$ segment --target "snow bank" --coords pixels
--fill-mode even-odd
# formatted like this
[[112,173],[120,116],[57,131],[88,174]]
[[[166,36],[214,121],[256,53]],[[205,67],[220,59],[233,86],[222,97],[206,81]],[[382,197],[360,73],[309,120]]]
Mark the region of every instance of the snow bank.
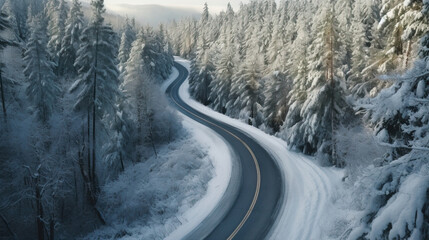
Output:
[[[284,190],[286,194],[279,216],[274,226],[269,234],[269,239],[326,239],[327,230],[333,227],[329,224],[333,221],[327,221],[336,209],[332,203],[333,197],[339,196],[338,192],[342,189],[341,179],[344,174],[343,170],[338,170],[334,168],[322,168],[315,164],[313,159],[302,154],[288,151],[286,143],[282,140],[273,136],[267,134],[260,130],[246,124],[238,120],[232,119],[214,111],[197,102],[191,98],[188,91],[189,85],[188,80],[181,86],[179,94],[181,98],[188,104],[194,108],[210,116],[225,122],[242,130],[255,139],[275,157],[281,169],[286,184]],[[189,69],[190,62],[176,57],[176,61]]]
[[84,239],[162,239],[170,232],[181,224],[175,215],[196,203],[204,194],[207,190],[207,185],[213,174],[213,168],[208,155],[209,147],[205,144],[198,144],[192,135],[183,130],[182,138],[160,149],[158,158],[152,157],[127,169],[120,175],[119,179],[105,185],[102,190],[98,205],[106,220],[111,225],[102,228],[89,235]]
[[174,231],[172,239],[178,239],[189,232],[205,218],[216,205],[228,185],[231,171],[229,148],[219,137],[208,129],[195,123],[188,119],[183,119],[184,128],[182,138],[160,149],[158,158],[153,157],[142,163],[137,164],[129,168],[115,181],[104,186],[99,201],[99,206],[110,226],[104,227],[85,237],[85,239],[164,239]]

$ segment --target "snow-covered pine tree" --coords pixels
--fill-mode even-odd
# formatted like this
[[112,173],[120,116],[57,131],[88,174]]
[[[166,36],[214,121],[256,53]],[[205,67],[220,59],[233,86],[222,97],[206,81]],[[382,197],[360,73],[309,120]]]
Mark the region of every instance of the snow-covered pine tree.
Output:
[[297,22],[298,29],[297,38],[292,48],[295,49],[293,62],[298,65],[292,67],[293,75],[293,85],[291,90],[288,95],[289,100],[288,105],[290,106],[279,135],[290,143],[292,143],[297,146],[304,146],[305,144],[303,137],[303,129],[300,124],[302,120],[301,114],[301,110],[304,102],[307,98],[307,91],[311,85],[311,80],[309,77],[309,65],[308,63],[309,53],[308,49],[310,45],[308,37],[307,22],[302,19]]
[[198,33],[199,33],[196,20],[192,19],[188,19],[187,21],[183,21],[180,23],[182,30],[181,34],[178,36],[178,40],[182,42],[177,46],[181,48],[180,49],[179,55],[183,56],[187,58],[191,58],[196,49],[196,46],[198,38]]
[[367,70],[370,54],[368,46],[368,40],[367,33],[365,27],[360,18],[354,18],[351,24],[351,29],[353,33],[352,48],[351,68],[349,76],[347,83],[348,87],[353,94],[357,97],[363,97],[368,96],[370,91],[374,86],[372,86],[373,80],[376,76],[369,76],[365,74],[371,71]]
[[206,105],[210,103],[209,95],[211,91],[210,88],[210,84],[214,78],[214,67],[210,51],[209,44],[205,36],[206,35],[201,35],[198,42],[198,46],[195,58],[191,61],[191,69],[189,81],[190,88],[189,89],[192,96],[198,101]]
[[226,17],[226,22],[231,23],[232,25],[232,21],[234,20],[235,13],[230,3],[228,3],[227,6],[226,15],[225,13]]
[[103,158],[105,163],[109,166],[110,174],[116,176],[118,171],[124,171],[125,167],[125,163],[131,161],[135,151],[135,147],[132,141],[132,135],[133,129],[131,120],[128,114],[128,103],[126,98],[123,94],[122,96],[118,97],[116,111],[116,113],[113,119],[109,119],[106,124],[109,130],[110,130],[109,139],[103,146]]
[[60,92],[56,82],[56,77],[53,71],[55,64],[49,60],[49,54],[46,47],[47,41],[46,28],[45,30],[39,16],[34,18],[33,18],[31,35],[28,41],[24,59],[26,66],[24,70],[25,75],[27,76],[30,83],[26,90],[27,96],[34,105],[38,117],[43,123],[47,123],[53,110]]
[[[385,73],[394,70],[404,70],[409,66],[409,62],[414,58],[412,49],[418,45],[418,40],[429,27],[428,23],[424,21],[421,12],[423,4],[423,1],[419,0],[393,0],[389,1],[383,1],[382,5],[381,14],[382,17],[379,24],[379,28],[387,37],[388,42],[387,47],[384,52],[385,56],[380,66],[379,71]],[[397,66],[401,66],[401,68],[397,68]]]
[[263,26],[260,33],[261,43],[261,52],[264,56],[264,65],[267,65],[269,61],[267,54],[269,48],[273,39],[273,31],[274,25],[273,21],[274,21],[273,17],[273,12],[271,12],[275,10],[275,3],[271,2],[269,2],[270,6],[270,8],[274,8],[272,10],[270,9],[269,13],[265,15],[263,22]]
[[268,68],[271,71],[283,71],[279,69],[283,64],[283,60],[280,53],[285,47],[285,27],[288,22],[288,17],[283,10],[283,5],[274,18],[272,37],[272,41],[271,41],[268,49],[267,50],[266,60],[268,64]]
[[385,86],[377,79],[378,73],[377,71],[378,65],[377,61],[383,48],[384,42],[382,35],[377,28],[379,17],[379,8],[378,3],[370,0],[359,0],[355,2],[353,10],[353,16],[351,22],[351,28],[347,35],[353,35],[352,43],[351,44],[352,48],[351,67],[347,81],[348,88],[355,97],[360,97],[369,96]]
[[288,111],[289,106],[288,104],[289,100],[288,96],[290,91],[292,87],[292,82],[289,76],[279,71],[276,71],[266,77],[261,81],[265,82],[264,97],[263,111],[264,117],[263,121],[269,128],[274,133],[278,132],[283,124],[285,118]]
[[350,62],[352,54],[352,43],[353,35],[347,33],[351,26],[353,15],[353,4],[355,0],[343,0],[341,1],[336,1],[334,8],[337,25],[337,37],[342,43],[340,47],[342,53],[336,56],[343,58],[338,61],[343,63],[341,67],[347,79],[349,73],[351,62]]
[[135,123],[136,129],[133,134],[133,138],[136,139],[136,157],[137,161],[142,161],[143,157],[147,156],[144,151],[146,145],[150,145],[157,156],[156,143],[167,140],[168,136],[172,131],[174,120],[163,99],[164,94],[157,90],[158,88],[155,83],[159,80],[153,70],[153,65],[162,65],[162,62],[152,62],[155,61],[162,61],[162,59],[156,59],[148,58],[146,53],[152,46],[146,46],[147,41],[147,36],[153,35],[146,30],[142,29],[139,33],[136,40],[133,42],[129,58],[125,66],[123,89],[125,94],[128,98],[134,118],[132,119]]
[[261,83],[262,75],[262,69],[264,65],[264,57],[257,54],[250,54],[239,67],[239,71],[235,75],[233,80],[231,92],[238,98],[234,99],[231,98],[228,104],[233,107],[232,114],[237,113],[239,118],[245,120],[249,125],[258,126],[262,123],[263,115],[262,117],[263,93],[262,95],[263,87]]
[[143,57],[143,50],[145,46],[145,34],[143,28],[138,34],[135,41],[133,42],[129,57],[125,66],[125,70],[123,74],[124,81],[122,85],[122,88],[131,105],[133,111],[135,111],[133,115],[136,118],[132,119],[136,122],[136,131],[135,136],[137,144],[136,148],[137,148],[136,160],[141,162],[142,152],[142,145],[144,141],[144,137],[145,133],[143,131],[144,126],[143,125],[145,120],[144,117],[144,108],[145,88],[144,84],[148,79],[148,72],[146,64]]
[[128,18],[126,18],[126,22],[124,28],[121,38],[121,40],[118,59],[119,59],[119,69],[122,73],[125,69],[125,64],[128,60],[130,53],[132,45],[136,38],[136,33],[133,27]]
[[166,79],[170,76],[171,72],[174,62],[174,60],[168,51],[168,49],[166,49],[160,36],[160,32],[154,32],[152,28],[148,27],[144,36],[144,48],[142,54],[145,62],[150,65],[147,66],[148,70],[147,74],[150,74],[153,80],[162,80]]
[[[376,98],[372,99],[366,115],[370,121],[375,127],[376,134],[381,142],[387,143],[397,149],[399,156],[410,151],[407,149],[420,148],[425,148],[429,151],[429,103],[428,99],[429,93],[429,31],[422,38],[419,53],[419,58],[414,62],[414,67],[401,77],[391,77],[395,82],[391,87],[382,91]],[[421,11],[426,14],[425,19],[429,19],[429,11]]]
[[48,24],[48,30],[49,36],[48,47],[51,57],[58,66],[63,65],[59,61],[59,54],[61,50],[62,41],[65,35],[65,31],[66,25],[67,14],[69,10],[67,2],[64,0],[49,0],[46,6],[45,13],[47,18]]
[[[210,16],[207,2],[205,2],[202,15],[200,20],[201,26],[202,27],[206,25],[209,21]],[[200,29],[203,30],[205,29]]]
[[215,63],[215,76],[210,85],[211,92],[210,93],[210,100],[214,109],[215,110],[222,113],[228,113],[227,104],[231,99],[231,85],[232,79],[234,75],[234,69],[238,63],[238,59],[236,55],[234,46],[231,43],[230,36],[228,37],[226,32],[222,36],[223,40],[220,46],[222,50],[219,57]]
[[[429,33],[427,30],[420,42],[419,57],[410,70],[401,77],[393,76],[394,84],[390,87],[381,91],[377,97],[372,99],[367,114],[371,116],[370,121],[375,124],[379,140],[394,148],[393,153],[381,163],[379,167],[372,169],[373,175],[364,175],[372,189],[372,194],[368,206],[364,211],[364,216],[359,222],[359,226],[351,229],[348,239],[386,239],[390,238],[407,239],[429,239],[429,227],[427,223],[429,200],[428,194],[429,188],[428,172],[429,158],[429,64]],[[425,21],[429,21],[429,1],[425,0],[426,5],[422,12]]]
[[[110,25],[105,25],[103,15],[105,13],[104,0],[92,0],[91,4],[93,12],[91,21],[87,27],[82,32],[80,49],[78,51],[75,66],[78,70],[78,77],[70,90],[72,92],[78,91],[77,100],[75,104],[75,109],[83,114],[87,114],[88,148],[91,149],[91,161],[88,161],[88,177],[91,187],[88,191],[90,203],[96,205],[98,187],[96,173],[97,158],[98,153],[97,149],[100,144],[97,144],[97,126],[100,126],[101,120],[107,121],[106,118],[114,118],[116,113],[116,107],[115,105],[119,95],[119,72],[117,68],[117,57],[119,38]],[[89,123],[92,118],[92,124]],[[90,131],[90,124],[92,128]]]
[[77,70],[74,65],[76,59],[76,55],[80,45],[80,38],[85,25],[84,15],[83,15],[81,2],[78,0],[73,0],[72,4],[66,24],[65,33],[61,45],[61,49],[59,53],[59,57],[60,59],[58,68],[60,74],[69,74],[73,76],[77,74]]
[[311,81],[306,98],[303,103],[300,113],[301,120],[289,129],[287,135],[286,139],[290,146],[295,147],[308,154],[312,154],[317,153],[326,158],[334,165],[341,166],[342,162],[337,157],[336,151],[335,134],[336,126],[342,118],[348,106],[344,94],[342,87],[343,76],[341,68],[342,64],[340,60],[343,56],[338,56],[340,44],[338,37],[337,23],[334,12],[329,9],[322,15],[322,22],[318,29],[317,36],[313,42],[311,47],[311,51],[308,76]]

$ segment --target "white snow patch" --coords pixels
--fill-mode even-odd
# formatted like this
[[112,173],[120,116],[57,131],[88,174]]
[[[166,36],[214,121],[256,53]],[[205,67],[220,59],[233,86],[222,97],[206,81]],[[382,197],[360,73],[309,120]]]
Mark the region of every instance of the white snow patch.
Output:
[[[236,119],[232,119],[213,110],[197,102],[191,98],[188,91],[189,87],[188,79],[181,87],[179,91],[180,97],[188,104],[194,108],[214,118],[218,119],[242,130],[252,137],[268,151],[273,155],[281,169],[286,184],[284,185],[285,197],[278,217],[269,235],[269,239],[325,239],[329,229],[333,228],[332,224],[334,220],[332,213],[336,212],[333,202],[342,191],[343,187],[341,180],[344,175],[344,171],[333,168],[323,168],[317,165],[312,158],[299,153],[288,151],[287,145],[283,140],[265,133]],[[184,59],[176,58],[177,61],[189,69],[191,64]]]
[[181,138],[170,144],[159,149],[158,158],[152,157],[145,161],[129,168],[116,180],[103,187],[103,191],[98,204],[109,224],[84,237],[84,239],[181,239],[194,229],[202,220],[206,218],[217,205],[228,186],[232,168],[231,152],[229,148],[219,136],[211,130],[187,118],[183,118],[184,131]]

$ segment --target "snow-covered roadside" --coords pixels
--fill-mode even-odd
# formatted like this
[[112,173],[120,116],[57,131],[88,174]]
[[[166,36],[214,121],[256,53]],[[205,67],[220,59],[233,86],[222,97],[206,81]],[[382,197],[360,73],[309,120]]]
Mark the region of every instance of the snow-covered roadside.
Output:
[[[197,102],[191,98],[188,91],[189,85],[188,80],[181,86],[179,94],[182,99],[188,104],[194,108],[206,114],[229,124],[242,130],[254,138],[272,154],[278,162],[284,176],[285,182],[285,196],[283,205],[280,211],[279,216],[269,235],[269,239],[324,239],[328,238],[329,232],[332,228],[331,224],[335,222],[335,216],[333,213],[336,209],[332,203],[333,199],[342,192],[343,188],[341,180],[344,175],[344,171],[333,168],[320,167],[310,157],[294,152],[288,151],[285,142],[277,137],[271,136],[258,129],[248,125],[236,119],[232,119],[213,110]],[[175,60],[189,69],[190,65],[189,61],[178,58]]]
[[118,179],[104,187],[99,206],[104,213],[107,220],[111,225],[101,228],[84,238],[85,239],[180,239],[184,237],[202,222],[218,204],[229,184],[232,166],[231,153],[229,148],[219,136],[208,128],[184,117],[182,122],[183,126],[183,132],[182,137],[174,142],[159,149],[158,158],[153,157],[126,170]]

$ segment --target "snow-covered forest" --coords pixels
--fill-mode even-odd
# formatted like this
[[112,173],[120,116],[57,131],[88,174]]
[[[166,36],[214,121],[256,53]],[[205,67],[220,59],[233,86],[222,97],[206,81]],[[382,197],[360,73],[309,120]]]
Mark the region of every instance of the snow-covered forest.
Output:
[[190,60],[189,93],[194,99],[220,113],[239,120],[245,127],[269,134],[288,143],[280,150],[297,152],[286,156],[303,156],[316,162],[319,167],[342,173],[341,182],[327,201],[333,210],[324,216],[322,239],[429,239],[429,0],[251,0],[234,10],[229,3],[223,11],[214,15],[206,3],[200,18],[178,19],[157,27],[142,26],[133,19],[114,17],[106,11],[104,0],[91,0],[89,4],[76,0],[0,0],[0,238],[11,239],[163,239],[184,223],[178,218],[208,193],[210,179],[227,177],[217,171],[213,155],[218,154],[226,162],[229,148],[215,133],[208,134],[172,109],[162,90],[180,74],[174,67],[173,54]]
[[347,173],[344,181],[354,192],[354,198],[348,206],[358,205],[362,214],[342,236],[338,231],[334,237],[356,239],[427,239],[429,235],[429,8],[429,0],[345,0],[329,1],[307,0],[290,0],[284,1],[262,0],[240,5],[240,9],[233,9],[228,3],[227,10],[212,16],[206,3],[201,19],[188,18],[172,22],[167,28],[174,53],[192,60],[190,83],[190,93],[195,99],[219,112],[240,120],[284,139],[292,150],[315,156],[321,164],[345,168]]
[[[141,184],[146,195],[134,203],[141,204],[140,211],[151,211],[165,199],[167,189],[161,189],[150,181],[155,172],[166,175],[163,182],[169,187],[174,187],[176,179],[183,179],[183,172],[178,171],[171,175],[162,164],[171,164],[184,156],[170,158],[165,146],[172,142],[191,141],[179,136],[184,134],[176,113],[170,109],[159,85],[173,73],[173,56],[163,28],[139,27],[133,19],[126,19],[119,30],[114,30],[111,24],[105,20],[104,0],[95,0],[85,6],[78,0],[1,0],[0,29],[0,45],[1,65],[0,86],[1,92],[0,137],[0,235],[10,239],[73,239],[84,236],[105,223],[111,216],[107,211],[116,200],[115,191],[121,191],[124,186],[110,187],[106,193],[106,184],[113,184],[119,175],[130,168],[146,168],[147,173]],[[195,151],[196,146],[191,143],[184,150],[196,166],[203,164],[204,152]],[[190,174],[194,168],[183,165]],[[140,213],[139,217],[148,215]]]

